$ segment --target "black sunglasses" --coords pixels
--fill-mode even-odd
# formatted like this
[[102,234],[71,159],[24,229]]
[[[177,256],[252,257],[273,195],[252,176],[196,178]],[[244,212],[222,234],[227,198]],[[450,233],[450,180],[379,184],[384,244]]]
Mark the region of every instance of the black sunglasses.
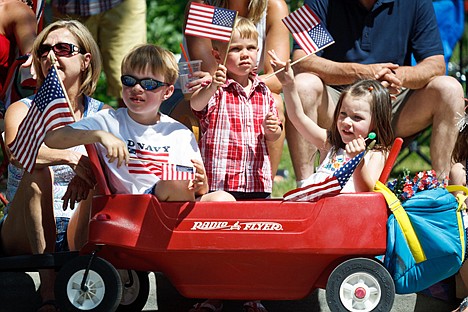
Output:
[[77,46],[73,44],[69,43],[58,43],[54,45],[43,44],[39,46],[38,50],[38,54],[40,57],[44,57],[48,55],[51,49],[52,50],[53,50],[55,55],[63,57],[72,55],[75,53],[83,53],[83,50]]
[[128,87],[132,87],[136,85],[137,83],[145,90],[151,91],[163,86],[169,86],[170,84],[153,79],[149,78],[138,79],[130,75],[123,75],[122,74],[121,79],[122,84]]

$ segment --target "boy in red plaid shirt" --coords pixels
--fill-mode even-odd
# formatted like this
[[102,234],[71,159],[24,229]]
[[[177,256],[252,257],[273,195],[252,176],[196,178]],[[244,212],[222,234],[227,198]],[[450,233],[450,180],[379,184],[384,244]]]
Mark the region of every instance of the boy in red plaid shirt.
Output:
[[271,195],[272,187],[272,177],[270,160],[267,148],[266,141],[275,141],[281,136],[282,128],[271,92],[255,73],[258,50],[258,33],[253,23],[245,18],[237,17],[228,51],[228,43],[213,41],[213,54],[219,65],[209,85],[196,91],[192,97],[190,103],[195,115],[200,119],[201,139],[199,144],[206,169],[210,191],[223,190],[229,192],[237,199],[266,198]]

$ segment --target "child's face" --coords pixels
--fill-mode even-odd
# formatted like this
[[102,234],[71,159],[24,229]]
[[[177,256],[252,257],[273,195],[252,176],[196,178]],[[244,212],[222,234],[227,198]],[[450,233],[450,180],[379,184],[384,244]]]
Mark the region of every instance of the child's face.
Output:
[[355,139],[359,138],[360,135],[365,139],[370,131],[372,119],[370,104],[367,98],[357,97],[353,97],[347,94],[343,99],[343,100],[339,116],[337,122],[337,127],[343,142],[346,144]]
[[172,95],[174,87],[171,85],[162,85],[153,90],[145,90],[140,83],[145,85],[145,81],[138,83],[138,80],[151,79],[164,83],[164,76],[161,74],[154,74],[147,68],[143,71],[135,71],[123,72],[122,75],[127,75],[136,79],[136,81],[129,81],[136,84],[132,86],[127,86],[123,84],[122,89],[122,98],[126,106],[127,106],[130,117],[141,124],[153,124],[159,120],[159,114],[158,114],[161,103]]
[[226,67],[231,75],[240,76],[245,76],[250,74],[254,69],[257,65],[258,44],[256,39],[252,39],[240,38],[239,32],[235,31],[230,45],[226,60]]

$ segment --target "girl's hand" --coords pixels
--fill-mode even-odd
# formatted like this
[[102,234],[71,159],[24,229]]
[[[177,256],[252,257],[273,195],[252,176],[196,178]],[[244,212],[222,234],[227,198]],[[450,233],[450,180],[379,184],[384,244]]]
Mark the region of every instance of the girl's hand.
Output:
[[294,72],[291,66],[291,63],[289,59],[285,62],[280,60],[278,56],[276,54],[274,50],[269,50],[268,53],[269,54],[271,58],[270,63],[272,67],[275,72],[283,68],[285,69],[280,71],[276,74],[276,75],[278,79],[281,83],[283,85],[288,85],[293,83],[294,81]]
[[224,65],[220,64],[219,64],[217,69],[213,76],[211,84],[214,86],[218,87],[223,85],[226,81],[227,72],[227,68]]
[[114,160],[117,160],[117,167],[120,167],[123,163],[128,164],[129,159],[129,155],[127,147],[125,142],[108,132],[104,131],[99,131],[99,142],[106,148],[108,161],[110,163],[114,162]]
[[212,78],[209,72],[200,71],[196,71],[191,74],[191,78],[195,77],[198,78],[194,80],[187,83],[187,87],[191,93],[192,93],[201,88],[207,86],[212,82]]
[[189,183],[189,190],[192,190],[197,196],[205,194],[208,190],[208,186],[206,172],[203,164],[200,160],[194,159],[191,160],[194,166],[195,170],[195,176],[193,180]]
[[358,139],[354,139],[348,143],[346,144],[345,149],[349,157],[353,157],[357,155],[366,149],[366,146],[365,141],[362,137],[360,135]]
[[280,123],[279,119],[274,113],[270,112],[269,112],[265,118],[263,122],[263,126],[266,134],[271,133],[275,133],[279,130],[281,129],[279,125]]

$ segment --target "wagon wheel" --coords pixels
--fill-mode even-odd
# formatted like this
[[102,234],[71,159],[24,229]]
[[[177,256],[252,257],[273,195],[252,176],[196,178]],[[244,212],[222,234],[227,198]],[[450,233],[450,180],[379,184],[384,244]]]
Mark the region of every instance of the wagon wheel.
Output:
[[96,257],[91,264],[85,284],[85,291],[80,287],[91,256],[79,256],[64,265],[57,275],[55,286],[55,293],[60,307],[62,311],[79,311],[108,312],[115,311],[121,300],[122,292],[122,283],[119,275],[116,269],[108,262],[102,258]]
[[149,294],[150,286],[148,273],[146,272],[130,270],[118,270],[122,281],[123,291],[122,298],[119,306],[118,307],[117,311],[122,312],[129,312],[142,311],[147,301]]
[[392,278],[386,269],[378,262],[367,258],[358,258],[345,261],[335,268],[328,280],[326,288],[326,295],[327,303],[331,311],[384,311],[390,311],[394,303],[395,291],[395,287]]

